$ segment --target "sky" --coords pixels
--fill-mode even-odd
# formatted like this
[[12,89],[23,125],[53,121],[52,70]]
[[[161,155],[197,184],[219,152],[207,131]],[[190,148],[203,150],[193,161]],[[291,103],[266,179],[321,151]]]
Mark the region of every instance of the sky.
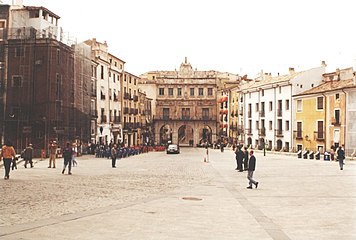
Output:
[[[354,10],[356,6],[356,2],[348,0],[326,0],[322,1],[302,0],[157,0],[103,0],[99,1],[51,0],[23,0],[24,6],[43,6],[61,17],[59,24],[66,33],[80,42],[93,38],[101,42],[107,41],[109,52],[126,62],[125,69],[136,76],[149,71],[178,69],[186,56],[193,67],[200,71],[213,70],[243,75],[247,74],[252,79],[262,70],[273,75],[288,73],[289,66],[299,71],[321,66],[321,61],[325,61],[328,66],[327,71],[333,71],[337,68],[356,67],[356,35]],[[12,0],[2,0],[3,4],[11,4]]]

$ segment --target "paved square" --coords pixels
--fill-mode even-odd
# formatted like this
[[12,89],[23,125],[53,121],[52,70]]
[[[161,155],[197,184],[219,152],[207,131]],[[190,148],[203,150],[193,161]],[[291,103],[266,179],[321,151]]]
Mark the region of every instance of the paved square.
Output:
[[235,171],[236,163],[234,154],[230,149],[222,153],[218,150],[209,150],[209,163],[204,163],[205,150],[196,148],[181,148],[181,155],[168,155],[163,152],[153,152],[119,160],[116,169],[111,168],[111,160],[84,156],[78,159],[78,166],[73,168],[73,176],[61,174],[62,159],[58,160],[57,169],[48,169],[48,160],[38,162],[33,169],[25,168],[21,165],[10,174],[10,180],[0,180],[1,197],[0,214],[0,239],[304,239],[356,239],[356,162],[347,161],[343,171],[339,170],[337,162],[303,159],[298,159],[294,156],[281,155],[256,153],[257,165],[254,176],[260,183],[258,189],[246,189],[248,182],[245,172]]

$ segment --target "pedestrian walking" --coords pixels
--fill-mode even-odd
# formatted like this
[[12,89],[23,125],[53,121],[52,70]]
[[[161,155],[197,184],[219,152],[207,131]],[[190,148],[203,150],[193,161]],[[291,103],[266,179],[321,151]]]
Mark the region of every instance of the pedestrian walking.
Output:
[[73,143],[73,149],[72,147],[73,152],[72,159],[72,164],[73,168],[75,166],[77,166],[76,155],[77,157],[78,148],[76,144],[77,143]]
[[256,158],[255,158],[253,150],[250,151],[250,156],[248,166],[248,171],[247,178],[249,181],[249,186],[246,188],[251,189],[252,189],[252,184],[254,184],[257,189],[259,182],[255,181],[253,178],[253,174],[255,170],[256,164]]
[[243,151],[244,155],[244,162],[243,160],[244,167],[244,171],[247,171],[248,169],[249,154],[248,149],[247,151],[247,147],[244,147],[244,153]]
[[72,158],[73,152],[71,143],[68,142],[66,145],[66,146],[63,151],[64,164],[62,172],[62,174],[64,174],[67,166],[68,164],[68,175],[72,175],[71,171],[72,163]]
[[111,149],[111,154],[112,164],[112,168],[116,168],[116,161],[117,155],[117,151],[116,147],[117,147],[115,143]]
[[53,168],[57,167],[56,166],[56,160],[57,146],[58,148],[56,141],[51,141],[49,145],[50,158],[49,159],[49,164],[48,168],[51,168],[53,163]]
[[24,167],[27,168],[27,164],[30,163],[31,168],[33,168],[33,160],[32,162],[33,156],[33,148],[31,142],[25,149],[23,155],[24,153],[24,161],[25,159]]
[[2,159],[4,163],[5,170],[5,174],[4,179],[7,180],[9,179],[10,169],[12,161],[16,156],[16,153],[11,143],[12,142],[7,141],[2,147],[1,152],[0,159]]
[[236,148],[235,155],[237,156],[235,156],[237,164],[237,168],[234,170],[238,170],[240,172],[244,171],[243,170],[243,163],[244,153],[242,152],[240,147],[239,146]]
[[342,146],[338,148],[337,153],[337,159],[339,163],[340,170],[343,170],[345,156],[344,145],[342,145]]

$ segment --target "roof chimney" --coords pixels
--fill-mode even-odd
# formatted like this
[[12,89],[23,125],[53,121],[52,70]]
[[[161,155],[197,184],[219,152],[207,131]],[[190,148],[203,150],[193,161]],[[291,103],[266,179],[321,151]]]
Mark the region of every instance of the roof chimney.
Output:
[[322,67],[326,67],[327,65],[325,61],[322,61],[321,64]]
[[356,86],[356,72],[354,72],[353,75],[353,85]]
[[290,67],[289,68],[289,74],[291,75],[295,73],[295,72],[294,68]]

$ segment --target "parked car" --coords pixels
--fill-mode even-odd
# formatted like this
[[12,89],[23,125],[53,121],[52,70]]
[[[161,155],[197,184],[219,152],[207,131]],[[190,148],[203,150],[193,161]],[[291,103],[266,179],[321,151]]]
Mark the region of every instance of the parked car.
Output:
[[166,154],[173,153],[179,154],[180,152],[179,146],[175,144],[170,144],[167,148],[166,152],[168,153]]

